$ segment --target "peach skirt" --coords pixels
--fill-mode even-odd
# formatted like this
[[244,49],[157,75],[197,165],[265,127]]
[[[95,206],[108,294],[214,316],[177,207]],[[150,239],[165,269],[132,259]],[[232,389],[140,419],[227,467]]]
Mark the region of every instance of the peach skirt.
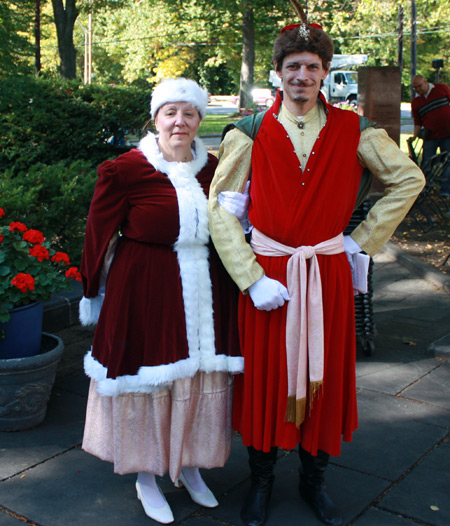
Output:
[[82,448],[87,452],[114,464],[114,472],[121,474],[147,472],[162,476],[168,472],[172,481],[176,480],[183,466],[206,468],[222,467],[230,456],[232,434],[231,419],[233,376],[222,372],[205,373],[201,372],[192,377],[174,381],[172,387],[150,394],[131,393],[113,397],[98,395],[95,381],[91,380],[87,406],[86,420]]

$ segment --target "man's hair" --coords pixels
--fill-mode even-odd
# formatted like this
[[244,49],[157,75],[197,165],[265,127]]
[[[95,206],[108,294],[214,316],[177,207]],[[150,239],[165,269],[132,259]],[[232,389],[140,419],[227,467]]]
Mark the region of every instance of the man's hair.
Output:
[[309,52],[316,54],[321,58],[324,69],[328,70],[330,61],[332,60],[334,47],[331,38],[322,30],[312,26],[308,26],[309,36],[306,38],[299,33],[298,27],[282,32],[277,38],[274,43],[273,62],[278,71],[281,70],[282,64],[285,57],[293,53]]

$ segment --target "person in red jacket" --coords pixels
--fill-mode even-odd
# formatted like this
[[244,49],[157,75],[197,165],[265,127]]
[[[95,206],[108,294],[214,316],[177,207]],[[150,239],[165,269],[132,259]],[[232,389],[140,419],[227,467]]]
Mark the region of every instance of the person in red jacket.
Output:
[[[320,92],[321,83],[328,73],[333,53],[333,43],[329,36],[316,24],[296,24],[285,27],[274,45],[273,61],[284,88],[272,107],[265,112],[255,135],[241,121],[225,136],[220,149],[219,163],[211,186],[209,204],[211,236],[224,265],[242,292],[239,298],[239,330],[245,370],[235,383],[233,424],[248,449],[251,478],[251,488],[242,508],[241,517],[246,526],[264,525],[274,477],[277,448],[289,450],[298,447],[301,464],[299,488],[301,496],[313,509],[320,521],[329,525],[340,525],[343,518],[325,490],[324,475],[330,455],[340,455],[342,439],[349,442],[358,425],[355,374],[356,347],[353,285],[349,261],[352,255],[362,250],[371,255],[375,254],[392,234],[424,186],[424,178],[421,171],[383,131],[355,113],[327,104]],[[373,207],[367,218],[347,237],[342,236],[353,213],[364,168],[387,186],[384,195]],[[222,204],[230,192],[243,192],[249,182],[248,218],[253,227],[249,244],[239,218],[226,211]]]
[[[414,123],[414,133],[413,138],[421,135],[423,139],[423,154],[422,167],[425,168],[427,162],[437,151],[450,153],[450,88],[445,84],[434,84],[430,83],[421,75],[416,75],[413,80],[412,85],[417,94],[412,101],[411,106]],[[441,187],[441,195],[450,196],[450,162],[442,176]]]
[[115,474],[137,473],[136,491],[147,515],[160,523],[174,522],[173,514],[154,477],[168,472],[174,483],[185,487],[195,502],[206,507],[216,507],[218,502],[201,477],[199,468],[222,467],[231,453],[231,418],[232,375],[243,371],[237,331],[237,290],[224,268],[209,238],[207,203],[210,185],[217,163],[196,134],[207,107],[207,92],[192,80],[181,78],[162,81],[152,93],[151,112],[158,133],[147,133],[137,148],[101,165],[88,216],[81,268],[84,296],[80,304],[80,319],[83,325],[96,324],[92,348],[85,358],[85,372],[91,378],[83,443],[83,450],[114,464]]

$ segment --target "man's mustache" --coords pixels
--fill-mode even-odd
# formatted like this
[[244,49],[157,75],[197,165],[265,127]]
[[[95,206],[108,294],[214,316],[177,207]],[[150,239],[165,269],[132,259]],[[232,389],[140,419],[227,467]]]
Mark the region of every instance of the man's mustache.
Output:
[[296,81],[289,84],[300,87],[307,87],[311,86],[311,84],[307,82],[303,81]]

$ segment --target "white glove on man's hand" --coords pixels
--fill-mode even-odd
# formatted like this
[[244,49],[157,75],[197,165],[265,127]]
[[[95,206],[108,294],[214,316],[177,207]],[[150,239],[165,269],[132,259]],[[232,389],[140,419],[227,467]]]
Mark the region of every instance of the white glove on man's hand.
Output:
[[353,255],[362,251],[360,247],[351,237],[352,236],[346,235],[348,236],[344,236],[343,244],[345,253],[349,262],[352,271],[354,270],[353,257]]
[[245,188],[244,193],[229,191],[224,191],[219,193],[218,197],[218,201],[221,206],[229,213],[233,215],[238,218],[241,222],[248,218],[249,193],[249,189],[250,181],[248,181]]
[[290,297],[287,288],[278,281],[267,277],[265,275],[247,289],[256,309],[267,311],[273,310],[281,306],[283,306],[286,301],[290,300]]

